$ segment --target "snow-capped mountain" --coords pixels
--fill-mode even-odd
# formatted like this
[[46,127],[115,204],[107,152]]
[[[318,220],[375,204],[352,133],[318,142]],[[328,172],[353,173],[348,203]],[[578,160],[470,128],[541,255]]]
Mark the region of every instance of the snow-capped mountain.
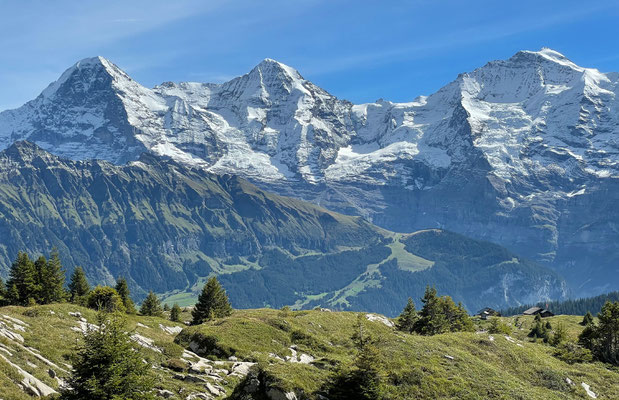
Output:
[[121,164],[148,151],[217,173],[238,174],[279,193],[298,196],[340,211],[359,214],[386,228],[402,231],[439,227],[504,244],[515,251],[551,263],[561,270],[582,293],[619,286],[619,227],[619,212],[614,210],[613,200],[619,198],[619,108],[617,97],[619,75],[578,66],[554,50],[522,51],[507,60],[491,62],[473,72],[463,74],[434,94],[404,104],[385,101],[359,105],[338,99],[303,78],[295,69],[268,58],[245,75],[222,84],[165,83],[152,89],[141,86],[109,61],[99,57],[78,62],[34,100],[20,108],[0,113],[0,147],[6,147],[16,140],[29,140],[52,152],[75,159],[100,158]]

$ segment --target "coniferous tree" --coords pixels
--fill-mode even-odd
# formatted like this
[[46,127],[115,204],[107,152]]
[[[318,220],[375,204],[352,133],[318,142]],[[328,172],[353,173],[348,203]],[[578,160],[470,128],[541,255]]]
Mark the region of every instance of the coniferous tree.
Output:
[[593,324],[594,320],[593,316],[590,311],[587,311],[587,312],[583,318],[583,320],[580,324],[583,326],[587,326],[588,325]]
[[593,351],[597,358],[603,361],[619,365],[619,301],[614,303],[607,301],[598,314],[597,343]]
[[43,294],[45,282],[45,274],[46,270],[47,260],[42,254],[34,262],[34,269],[36,285],[37,290],[36,295],[32,297],[36,303],[43,304]]
[[96,327],[88,329],[84,336],[82,345],[78,347],[77,352],[73,358],[73,373],[61,391],[61,400],[81,400],[85,399],[94,400],[150,400],[155,398],[151,392],[155,383],[151,370],[151,366],[143,361],[143,357],[136,349],[126,329],[126,325],[122,316],[118,313],[110,315],[100,311]]
[[534,325],[528,335],[528,337],[535,339],[542,339],[544,343],[548,342],[550,338],[548,329],[546,324],[542,323],[541,318],[534,320]]
[[0,280],[0,307],[8,304],[8,292],[5,285],[5,284],[1,277]]
[[181,310],[180,306],[176,303],[175,302],[172,308],[171,307],[170,316],[170,320],[174,322],[181,322]]
[[419,317],[414,325],[414,330],[418,333],[425,335],[433,335],[447,332],[468,331],[473,330],[473,324],[471,319],[461,303],[460,302],[457,306],[449,296],[445,296],[439,297],[435,288],[431,288],[428,286],[422,299],[423,306],[419,313]]
[[13,263],[10,270],[7,285],[9,288],[9,300],[10,304],[19,305],[29,305],[31,299],[35,301],[40,290],[37,284],[37,276],[34,264],[29,257],[27,253],[23,252],[18,252],[17,258]]
[[594,323],[592,323],[587,325],[579,335],[578,338],[578,343],[583,347],[590,350],[592,353],[594,352],[598,337],[598,332],[597,328]]
[[398,318],[396,325],[398,330],[410,333],[414,332],[414,325],[418,318],[417,312],[412,298],[409,298],[407,304]]
[[12,305],[18,304],[19,294],[16,284],[13,284],[8,288],[7,293],[7,303],[10,304],[14,304]]
[[202,323],[207,320],[214,318],[219,318],[231,315],[232,309],[225,291],[221,286],[216,277],[211,277],[204,286],[192,313],[193,320],[191,325],[197,325]]
[[166,302],[163,306],[163,311],[165,312],[170,311],[170,307]]
[[365,327],[365,322],[362,315],[358,315],[353,334],[351,338],[357,352],[351,367],[341,369],[332,382],[328,390],[330,399],[337,400],[359,399],[366,400],[377,400],[383,398],[385,373],[383,357],[378,347],[378,341],[370,335]]
[[150,291],[146,298],[142,304],[140,310],[140,315],[151,316],[162,316],[163,312],[161,306],[160,301],[153,291]]
[[[40,278],[39,289],[40,287],[40,294],[38,302],[42,304],[47,304],[65,301],[66,293],[64,289],[65,279],[65,272],[62,266],[57,249],[53,249],[49,258],[46,262],[41,262],[39,274]],[[41,256],[37,262],[40,260],[45,261],[45,258]]]
[[84,304],[86,300],[87,296],[90,291],[90,286],[88,282],[85,274],[82,268],[78,266],[75,269],[71,277],[69,285],[69,289],[70,301],[77,304]]
[[425,335],[431,335],[444,332],[447,330],[447,322],[444,314],[442,314],[436,288],[427,286],[423,297],[421,300],[423,304],[422,308],[419,312],[419,317],[415,324],[415,332]]
[[122,300],[125,310],[129,314],[135,314],[136,311],[134,303],[131,298],[129,289],[128,284],[125,278],[119,278],[116,285],[115,289]]

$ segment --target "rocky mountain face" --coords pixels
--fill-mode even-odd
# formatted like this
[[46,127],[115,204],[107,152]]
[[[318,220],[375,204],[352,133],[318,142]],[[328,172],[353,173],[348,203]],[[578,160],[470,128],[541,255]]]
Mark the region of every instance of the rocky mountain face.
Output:
[[[55,245],[69,272],[77,265],[83,266],[91,282],[113,284],[118,277],[125,277],[138,298],[150,289],[186,300],[195,300],[207,275],[218,273],[235,306],[252,307],[294,305],[305,308],[320,304],[340,309],[366,309],[396,314],[408,296],[421,296],[426,284],[432,284],[473,309],[488,305],[498,308],[528,303],[541,299],[564,298],[567,292],[566,284],[557,274],[538,264],[522,259],[497,246],[440,231],[421,232],[412,236],[396,234],[377,227],[360,217],[342,215],[303,201],[271,194],[238,177],[214,174],[157,156],[145,154],[139,160],[120,166],[104,161],[75,161],[55,156],[28,142],[17,142],[0,153],[0,273],[5,279],[9,266],[20,249],[33,255],[46,254]],[[367,306],[357,299],[378,290],[385,299]],[[430,251],[446,237],[453,247]],[[488,290],[487,296],[479,297],[480,290]]]
[[516,252],[553,266],[566,276],[577,295],[619,288],[618,213],[613,206],[619,197],[618,75],[580,67],[551,49],[521,51],[508,60],[491,62],[473,72],[463,74],[434,94],[404,104],[385,101],[359,105],[340,100],[303,78],[296,70],[267,58],[247,74],[222,84],[165,83],[150,90],[138,84],[110,62],[100,57],[78,62],[34,100],[20,108],[0,113],[0,145],[6,147],[16,140],[27,139],[56,154],[76,159],[103,159],[119,164],[136,159],[145,150],[213,173],[239,175],[280,194],[296,196],[337,211],[361,216],[389,230],[406,232],[439,227],[504,245]]

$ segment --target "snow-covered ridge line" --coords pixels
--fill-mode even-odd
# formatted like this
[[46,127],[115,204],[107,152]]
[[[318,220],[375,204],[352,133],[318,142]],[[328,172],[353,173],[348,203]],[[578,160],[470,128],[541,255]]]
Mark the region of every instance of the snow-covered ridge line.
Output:
[[[402,104],[383,101],[355,106],[338,99],[304,79],[295,69],[271,59],[265,59],[247,74],[222,84],[166,83],[150,89],[144,87],[102,56],[82,60],[67,70],[36,99],[18,109],[0,113],[0,147],[8,147],[14,140],[28,139],[55,153],[76,159],[99,158],[118,163],[134,160],[146,150],[219,173],[232,173],[267,182],[286,180],[309,182],[369,181],[381,184],[399,181],[404,188],[411,185],[410,179],[398,178],[416,163],[443,170],[464,161],[470,153],[469,142],[481,152],[500,177],[508,180],[511,174],[527,176],[532,169],[581,167],[583,171],[598,175],[617,175],[617,142],[612,137],[616,124],[616,81],[596,70],[579,67],[557,52],[546,48],[537,52],[523,51],[504,61],[494,61],[470,73],[463,74],[433,95]],[[469,138],[458,134],[462,128],[471,130]],[[569,155],[558,162],[554,154]],[[607,128],[596,134],[603,122]],[[412,186],[425,186],[419,181]]]

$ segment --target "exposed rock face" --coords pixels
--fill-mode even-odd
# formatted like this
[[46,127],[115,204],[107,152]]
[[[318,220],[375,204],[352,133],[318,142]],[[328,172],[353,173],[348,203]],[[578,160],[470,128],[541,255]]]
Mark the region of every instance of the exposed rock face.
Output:
[[[0,251],[3,266],[9,265],[17,251],[27,249],[34,253],[47,253],[52,246],[57,246],[67,266],[83,265],[93,282],[111,282],[119,275],[128,276],[134,288],[147,287],[161,292],[190,285],[200,276],[206,276],[215,268],[225,268],[223,261],[231,256],[246,257],[259,255],[264,247],[276,247],[295,252],[304,249],[321,252],[337,250],[339,246],[364,246],[384,238],[379,229],[360,218],[338,215],[308,203],[269,194],[239,178],[215,175],[150,156],[123,167],[99,161],[76,162],[56,157],[27,142],[18,142],[0,154],[0,230],[4,245]],[[216,263],[215,259],[223,260],[221,266]]]
[[16,140],[28,139],[55,153],[76,159],[97,158],[119,163],[137,159],[144,150],[217,173],[230,173],[248,178],[271,190],[309,200],[335,210],[360,215],[383,227],[404,233],[436,226],[505,245],[517,253],[549,263],[566,275],[579,294],[591,293],[619,287],[616,204],[619,199],[618,85],[618,74],[579,67],[555,51],[544,49],[537,52],[523,51],[504,61],[494,61],[470,73],[463,74],[434,94],[401,104],[384,101],[359,105],[340,100],[305,79],[295,70],[273,60],[264,60],[249,73],[224,84],[165,83],[153,89],[142,87],[109,61],[99,57],[79,61],[35,99],[20,108],[0,113],[0,146],[7,147]]
[[17,365],[13,363],[7,358],[0,353],[0,358],[1,358],[12,367],[20,374],[23,378],[20,384],[23,390],[28,394],[32,396],[39,397],[43,397],[58,393],[57,391],[47,385]]
[[[102,161],[74,161],[57,157],[28,142],[17,142],[0,154],[0,233],[4,239],[0,252],[1,265],[9,265],[19,250],[28,250],[31,254],[46,253],[55,245],[68,269],[81,264],[93,283],[112,283],[115,277],[126,276],[134,293],[144,293],[145,288],[161,292],[191,288],[198,280],[215,270],[236,307],[284,306],[298,303],[305,307],[324,305],[341,309],[361,309],[395,315],[401,307],[400,300],[408,296],[421,297],[426,284],[433,284],[474,310],[486,306],[498,308],[536,301],[564,297],[567,291],[561,278],[540,265],[521,259],[498,246],[439,231],[427,231],[412,235],[400,235],[385,231],[360,218],[335,213],[303,201],[270,194],[237,177],[215,175],[198,168],[189,168],[173,161],[150,155],[128,165],[118,166]],[[88,321],[80,320],[74,330],[88,330]],[[179,329],[159,327],[172,335]]]

